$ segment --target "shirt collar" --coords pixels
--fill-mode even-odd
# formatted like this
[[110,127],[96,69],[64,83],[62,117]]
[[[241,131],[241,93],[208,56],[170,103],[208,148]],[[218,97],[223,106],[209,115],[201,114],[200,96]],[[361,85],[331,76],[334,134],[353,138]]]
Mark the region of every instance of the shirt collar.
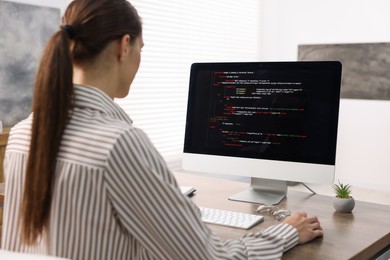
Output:
[[114,100],[101,90],[95,87],[90,86],[78,85],[74,85],[74,91],[75,95],[74,100],[74,108],[85,108],[89,109],[96,110],[102,113],[122,120],[130,124],[134,123],[133,122],[126,112],[117,104],[113,101]]

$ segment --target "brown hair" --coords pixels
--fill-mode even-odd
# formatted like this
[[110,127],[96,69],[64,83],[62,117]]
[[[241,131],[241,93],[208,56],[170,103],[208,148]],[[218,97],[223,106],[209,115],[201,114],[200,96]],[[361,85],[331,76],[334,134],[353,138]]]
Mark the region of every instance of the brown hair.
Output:
[[95,59],[110,42],[119,38],[128,33],[133,41],[142,34],[141,20],[133,6],[127,0],[74,0],[68,7],[63,17],[61,29],[51,37],[43,53],[36,77],[32,109],[33,115],[32,131],[21,210],[22,240],[25,244],[33,244],[42,233],[48,222],[51,205],[52,186],[55,172],[57,155],[61,142],[63,132],[71,115],[73,94],[73,64],[86,64],[93,63]]

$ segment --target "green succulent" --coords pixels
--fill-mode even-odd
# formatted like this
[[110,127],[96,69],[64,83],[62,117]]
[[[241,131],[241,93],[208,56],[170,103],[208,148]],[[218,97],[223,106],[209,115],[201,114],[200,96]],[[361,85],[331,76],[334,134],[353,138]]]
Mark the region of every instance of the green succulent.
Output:
[[351,190],[351,186],[348,184],[345,185],[341,183],[340,182],[339,180],[339,184],[335,184],[333,185],[333,189],[336,195],[336,197],[341,198],[351,198],[351,194],[350,196]]

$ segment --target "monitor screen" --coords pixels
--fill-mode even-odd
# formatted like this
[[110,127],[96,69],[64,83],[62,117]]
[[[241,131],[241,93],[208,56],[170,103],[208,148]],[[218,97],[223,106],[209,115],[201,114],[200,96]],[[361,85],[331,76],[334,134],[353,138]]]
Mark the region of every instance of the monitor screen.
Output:
[[[255,181],[260,185],[273,180],[324,183],[333,183],[336,151],[341,75],[341,63],[334,61],[322,62],[257,62],[235,63],[194,63],[191,68],[184,147],[183,168],[189,170],[248,176],[263,179]],[[253,180],[251,189],[257,189]]]

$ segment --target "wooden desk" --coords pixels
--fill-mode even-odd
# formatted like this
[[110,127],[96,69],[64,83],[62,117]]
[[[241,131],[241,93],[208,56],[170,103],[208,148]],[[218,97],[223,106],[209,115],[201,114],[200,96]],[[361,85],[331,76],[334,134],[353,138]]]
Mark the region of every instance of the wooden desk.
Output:
[[4,182],[3,171],[3,160],[5,153],[5,151],[8,139],[10,128],[11,127],[4,127],[2,133],[0,133],[0,183],[3,182]]
[[10,128],[11,127],[4,127],[2,133],[0,133],[0,184],[2,187],[0,187],[1,191],[0,192],[0,236],[1,238],[2,224],[2,210],[4,197],[3,195],[3,185],[2,183],[4,182],[3,169],[3,161],[5,153],[5,151],[8,139]]
[[[335,213],[333,206],[333,198],[331,197],[295,191],[288,191],[287,198],[282,201],[278,206],[286,208],[292,211],[305,211],[310,215],[317,215],[325,232],[324,236],[304,245],[300,245],[285,253],[283,259],[369,259],[376,255],[385,248],[390,245],[390,206],[376,204],[357,201],[352,214],[339,213]],[[180,185],[194,186],[198,191],[192,200],[199,206],[209,207],[243,212],[254,213],[258,205],[247,203],[227,200],[229,196],[248,188],[249,184],[220,179],[211,178],[190,174],[176,173],[176,177]],[[244,230],[214,225],[209,225],[211,229],[223,238],[236,238],[244,234],[249,231]],[[271,225],[280,223],[272,217],[265,214],[264,222],[251,229],[250,232],[262,230]]]

